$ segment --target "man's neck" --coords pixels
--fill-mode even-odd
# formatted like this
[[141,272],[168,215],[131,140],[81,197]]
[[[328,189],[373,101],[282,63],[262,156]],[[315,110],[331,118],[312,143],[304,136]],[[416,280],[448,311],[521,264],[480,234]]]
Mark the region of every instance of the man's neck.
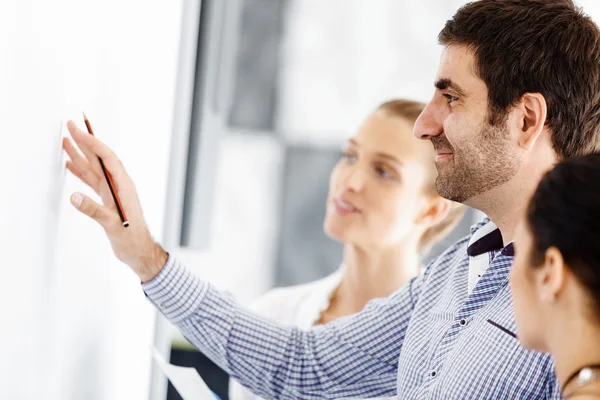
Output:
[[521,194],[516,195],[503,185],[495,188],[470,200],[466,205],[480,210],[488,216],[501,232],[504,246],[512,241],[515,229],[520,217],[524,211],[527,201]]
[[520,219],[526,211],[527,206],[543,175],[548,169],[552,167],[554,158],[548,158],[548,160],[527,163],[522,166],[518,175],[514,177],[510,181],[496,187],[469,200],[466,205],[482,211],[490,218],[500,230],[502,235],[504,246],[513,241],[515,229]]

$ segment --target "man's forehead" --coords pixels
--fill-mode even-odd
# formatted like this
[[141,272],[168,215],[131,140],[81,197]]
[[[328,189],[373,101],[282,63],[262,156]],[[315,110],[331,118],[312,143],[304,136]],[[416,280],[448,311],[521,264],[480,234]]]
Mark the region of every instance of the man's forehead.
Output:
[[466,46],[458,45],[452,45],[444,48],[440,60],[436,81],[449,81],[461,87],[468,92],[482,88],[486,88],[485,83],[477,76],[475,64],[475,56],[473,51]]

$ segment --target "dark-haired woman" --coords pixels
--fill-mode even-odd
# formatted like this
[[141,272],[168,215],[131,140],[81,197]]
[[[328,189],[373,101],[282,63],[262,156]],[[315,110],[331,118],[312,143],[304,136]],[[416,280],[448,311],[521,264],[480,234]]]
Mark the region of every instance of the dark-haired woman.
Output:
[[518,339],[527,348],[551,353],[555,360],[556,373],[565,399],[600,399],[600,153],[563,161],[544,176],[531,200],[515,238],[515,261],[511,273],[511,281]]

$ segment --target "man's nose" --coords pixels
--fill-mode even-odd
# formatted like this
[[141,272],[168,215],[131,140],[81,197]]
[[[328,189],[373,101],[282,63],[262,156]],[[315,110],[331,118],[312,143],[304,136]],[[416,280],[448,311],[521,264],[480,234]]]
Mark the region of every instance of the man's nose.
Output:
[[440,111],[436,111],[436,107],[430,102],[421,113],[415,123],[413,130],[413,135],[418,139],[425,140],[429,140],[433,137],[435,137],[443,133],[443,127],[441,115]]

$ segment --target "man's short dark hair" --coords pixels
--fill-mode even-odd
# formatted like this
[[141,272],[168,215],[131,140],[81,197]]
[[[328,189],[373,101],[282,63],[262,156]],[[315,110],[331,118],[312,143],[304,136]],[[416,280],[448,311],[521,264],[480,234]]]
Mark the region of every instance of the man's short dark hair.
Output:
[[504,122],[511,107],[517,104],[525,93],[542,93],[547,103],[547,124],[551,130],[554,149],[560,159],[600,150],[600,30],[595,23],[569,0],[481,0],[464,5],[447,23],[439,35],[439,41],[443,46],[464,45],[474,51],[477,73],[488,87],[489,121],[493,126]]

